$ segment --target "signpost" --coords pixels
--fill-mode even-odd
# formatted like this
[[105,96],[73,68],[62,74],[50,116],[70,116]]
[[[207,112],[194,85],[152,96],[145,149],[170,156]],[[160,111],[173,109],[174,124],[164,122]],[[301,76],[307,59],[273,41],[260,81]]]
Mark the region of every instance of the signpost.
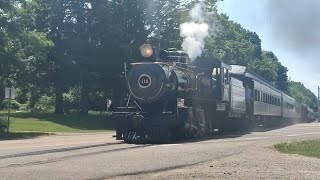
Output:
[[8,99],[9,99],[8,104],[8,120],[7,124],[8,122],[7,127],[8,125],[7,129],[8,134],[9,133],[10,121],[11,105],[11,99],[15,99],[15,89],[13,88],[5,88],[5,98]]

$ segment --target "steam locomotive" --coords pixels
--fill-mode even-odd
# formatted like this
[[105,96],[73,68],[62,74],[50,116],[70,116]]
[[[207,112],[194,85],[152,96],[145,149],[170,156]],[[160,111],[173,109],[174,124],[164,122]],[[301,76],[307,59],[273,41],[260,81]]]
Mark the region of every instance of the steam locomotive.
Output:
[[173,49],[161,50],[156,53],[153,47],[147,43],[139,47],[142,55],[142,61],[138,63],[125,64],[124,76],[127,86],[127,95],[124,99],[122,106],[118,105],[113,110],[113,114],[116,124],[116,139],[123,140],[128,143],[167,143],[177,138],[194,137],[200,137],[220,132],[250,129],[254,125],[258,122],[266,124],[277,123],[284,121],[298,121],[302,119],[307,122],[312,120],[312,110],[306,106],[298,103],[292,98],[279,90],[265,80],[243,66],[229,65],[217,60],[205,58],[198,58],[192,62],[187,53]]

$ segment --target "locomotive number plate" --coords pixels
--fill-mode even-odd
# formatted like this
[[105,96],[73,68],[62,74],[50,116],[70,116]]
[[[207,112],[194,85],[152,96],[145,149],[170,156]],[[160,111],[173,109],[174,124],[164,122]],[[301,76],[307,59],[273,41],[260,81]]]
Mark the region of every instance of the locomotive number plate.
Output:
[[146,74],[142,74],[139,78],[138,83],[141,88],[148,88],[151,84],[151,80],[150,76]]

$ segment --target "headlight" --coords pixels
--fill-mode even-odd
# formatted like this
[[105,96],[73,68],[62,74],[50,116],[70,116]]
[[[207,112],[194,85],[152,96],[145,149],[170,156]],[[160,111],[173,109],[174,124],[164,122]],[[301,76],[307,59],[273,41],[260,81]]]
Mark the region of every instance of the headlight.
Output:
[[140,46],[140,50],[143,57],[148,58],[150,58],[153,54],[153,50],[151,45],[149,44],[142,44],[144,45]]

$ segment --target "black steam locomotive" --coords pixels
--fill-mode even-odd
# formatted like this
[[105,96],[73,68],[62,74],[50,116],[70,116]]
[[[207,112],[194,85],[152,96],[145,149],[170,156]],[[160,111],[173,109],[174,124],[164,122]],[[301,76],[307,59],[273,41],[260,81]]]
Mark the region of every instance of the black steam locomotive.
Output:
[[143,59],[140,63],[132,63],[125,66],[124,77],[127,84],[128,93],[121,106],[117,106],[113,111],[113,116],[116,121],[116,138],[129,143],[165,143],[177,138],[186,137],[199,137],[208,135],[217,132],[221,132],[248,129],[257,121],[265,123],[274,122],[278,122],[284,119],[289,120],[296,120],[301,119],[301,105],[292,98],[275,88],[269,83],[249,70],[242,66],[230,66],[220,61],[204,58],[198,58],[192,62],[186,52],[178,51],[175,49],[161,50],[156,54],[151,45],[145,44],[140,47]]

